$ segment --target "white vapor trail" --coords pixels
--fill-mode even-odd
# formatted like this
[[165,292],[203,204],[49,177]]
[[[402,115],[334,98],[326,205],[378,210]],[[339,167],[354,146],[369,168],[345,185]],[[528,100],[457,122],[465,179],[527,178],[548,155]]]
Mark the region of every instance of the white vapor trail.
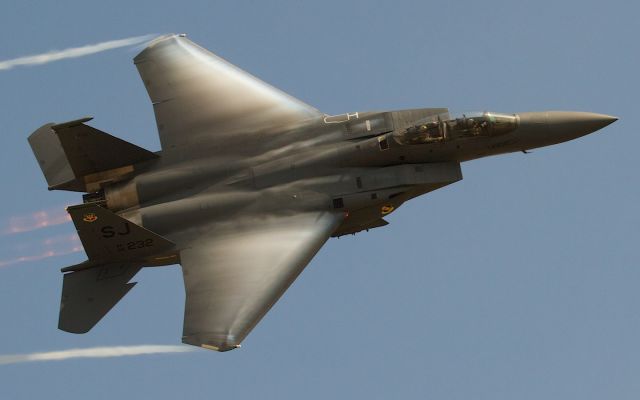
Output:
[[4,70],[8,70],[18,66],[31,66],[44,64],[64,59],[81,57],[112,49],[135,45],[152,39],[156,35],[146,35],[116,40],[109,41],[72,48],[63,49],[58,51],[56,50],[40,54],[21,57],[3,61],[0,61],[0,71]]
[[58,361],[81,358],[102,358],[130,356],[154,354],[183,353],[192,351],[195,349],[185,346],[161,345],[139,345],[135,346],[98,347],[81,349],[72,349],[59,351],[32,353],[28,354],[0,355],[0,365],[12,364],[29,362]]

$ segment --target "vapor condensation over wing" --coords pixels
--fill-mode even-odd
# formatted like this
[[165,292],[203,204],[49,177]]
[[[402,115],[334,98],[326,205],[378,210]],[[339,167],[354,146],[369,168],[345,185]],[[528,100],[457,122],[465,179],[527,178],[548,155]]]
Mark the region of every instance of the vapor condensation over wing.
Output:
[[2,61],[0,61],[0,70],[8,70],[20,66],[31,66],[44,64],[64,59],[75,58],[81,57],[113,49],[135,45],[152,39],[156,35],[146,35],[116,40],[108,41],[72,48],[68,48],[60,51],[55,50],[39,54],[26,56]]
[[82,358],[102,358],[156,354],[183,353],[192,351],[195,349],[185,346],[161,345],[138,345],[136,346],[126,346],[98,347],[82,349],[73,349],[58,351],[23,354],[7,355],[0,355],[0,365],[12,364],[30,362],[55,361],[59,361]]
[[37,211],[30,214],[20,215],[10,217],[4,228],[2,230],[2,234],[10,234],[27,232],[51,226],[62,224],[71,221],[70,217],[63,206],[50,209]]

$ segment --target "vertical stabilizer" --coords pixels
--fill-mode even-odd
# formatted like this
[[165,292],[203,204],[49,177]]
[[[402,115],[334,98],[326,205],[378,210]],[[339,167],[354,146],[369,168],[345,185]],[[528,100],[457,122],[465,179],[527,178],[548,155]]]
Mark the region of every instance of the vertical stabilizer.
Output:
[[56,189],[85,192],[93,192],[99,190],[102,184],[127,179],[133,175],[137,164],[158,158],[156,154],[94,128],[84,124],[93,118],[87,117],[81,119],[59,124],[47,124],[41,127],[29,136],[28,141],[47,181],[50,191]]

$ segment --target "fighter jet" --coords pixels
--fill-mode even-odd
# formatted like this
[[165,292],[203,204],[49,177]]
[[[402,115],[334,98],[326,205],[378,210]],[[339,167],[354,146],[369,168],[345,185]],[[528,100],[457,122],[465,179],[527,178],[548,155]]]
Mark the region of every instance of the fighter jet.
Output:
[[199,46],[182,35],[165,35],[154,40],[133,59],[153,105],[162,150],[151,152],[85,124],[92,118],[46,124],[30,135],[29,142],[51,190],[83,192],[83,203],[67,208],[89,259],[64,269],[59,328],[72,333],[87,333],[134,287],[130,281],[141,268],[181,264],[186,294],[182,342],[221,352],[237,348],[255,326],[274,305],[328,239],[386,226],[385,217],[409,200],[461,180],[461,163],[483,157],[527,150],[564,142],[592,133],[616,121],[615,117],[587,112],[454,113],[445,108],[427,108],[393,111],[351,112],[330,116],[276,89]]

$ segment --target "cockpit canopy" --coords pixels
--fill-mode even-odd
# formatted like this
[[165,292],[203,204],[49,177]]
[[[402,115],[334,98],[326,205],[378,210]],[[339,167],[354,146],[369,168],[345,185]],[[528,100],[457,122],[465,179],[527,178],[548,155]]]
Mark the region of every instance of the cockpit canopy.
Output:
[[502,114],[490,112],[484,112],[480,113],[463,113],[453,117],[449,114],[440,114],[425,119],[403,130],[394,133],[394,138],[401,144],[423,144],[463,138],[499,136],[510,132],[516,129],[519,123],[519,119],[517,115],[513,114]]

